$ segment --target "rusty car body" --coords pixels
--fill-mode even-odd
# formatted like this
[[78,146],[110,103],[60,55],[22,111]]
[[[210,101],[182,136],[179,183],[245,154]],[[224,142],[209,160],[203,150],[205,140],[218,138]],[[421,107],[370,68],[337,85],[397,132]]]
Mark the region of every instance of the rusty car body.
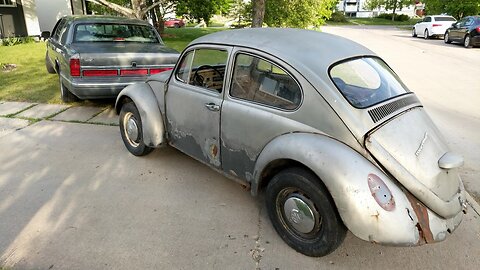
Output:
[[50,73],[58,73],[61,97],[64,102],[70,102],[82,99],[115,98],[120,91],[128,85],[144,80],[148,76],[172,69],[180,53],[173,49],[166,47],[157,31],[147,22],[135,19],[109,16],[77,16],[66,16],[59,19],[46,43],[47,47],[45,59],[46,70]]
[[126,87],[117,98],[116,109],[120,116],[120,132],[126,147],[133,155],[144,155],[161,146],[170,145],[250,188],[252,196],[264,188],[268,213],[274,227],[288,245],[307,256],[323,256],[335,250],[342,242],[348,228],[357,238],[376,243],[400,246],[412,246],[442,241],[460,225],[466,205],[464,187],[456,169],[463,164],[463,158],[449,150],[445,141],[414,93],[410,92],[385,62],[370,50],[345,38],[309,30],[263,28],[225,31],[204,36],[193,41],[183,52],[172,72],[152,76],[145,82]]

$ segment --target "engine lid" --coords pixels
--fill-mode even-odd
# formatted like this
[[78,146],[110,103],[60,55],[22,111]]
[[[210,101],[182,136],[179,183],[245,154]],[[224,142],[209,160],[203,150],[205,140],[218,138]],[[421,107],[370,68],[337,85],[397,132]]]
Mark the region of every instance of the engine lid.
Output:
[[[366,148],[385,169],[391,174],[405,187],[421,201],[442,216],[450,216],[461,211],[460,203],[456,196],[461,193],[463,186],[457,172],[457,168],[463,163],[463,159],[459,156],[450,152],[441,134],[422,107],[416,107],[397,116],[367,135]],[[442,202],[451,206],[447,212],[446,206],[441,206]]]

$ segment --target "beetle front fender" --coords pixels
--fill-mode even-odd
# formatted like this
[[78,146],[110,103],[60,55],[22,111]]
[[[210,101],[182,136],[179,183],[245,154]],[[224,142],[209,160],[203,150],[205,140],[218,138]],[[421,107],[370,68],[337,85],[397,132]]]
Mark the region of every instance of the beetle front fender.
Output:
[[[419,244],[422,237],[417,226],[418,220],[416,213],[407,197],[400,187],[376,166],[350,147],[338,141],[324,135],[308,133],[290,133],[277,137],[266,146],[257,159],[252,182],[252,195],[256,194],[265,169],[272,161],[288,159],[301,163],[313,171],[324,184],[329,191],[344,223],[352,233],[361,239],[373,242],[395,245],[414,245]],[[367,176],[372,173],[380,177],[390,190],[395,201],[395,208],[389,211],[385,210],[377,203],[370,190]]]
[[150,86],[146,83],[135,83],[137,84],[130,85],[123,89],[118,95],[115,106],[117,114],[119,114],[122,106],[127,98],[133,101],[139,112],[141,119],[143,135],[143,142],[150,147],[158,147],[165,142],[165,129],[163,117],[161,112],[155,95]]

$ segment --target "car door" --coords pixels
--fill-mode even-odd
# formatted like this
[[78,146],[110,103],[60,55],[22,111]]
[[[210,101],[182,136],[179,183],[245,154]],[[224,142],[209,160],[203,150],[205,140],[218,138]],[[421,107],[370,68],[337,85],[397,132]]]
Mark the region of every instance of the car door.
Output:
[[462,19],[453,25],[453,27],[450,31],[451,34],[450,35],[452,40],[459,41],[463,40],[462,30],[465,26],[465,24],[467,20],[467,18],[464,18]]
[[54,64],[59,62],[59,58],[61,55],[61,48],[60,39],[61,35],[65,30],[66,18],[61,18],[57,23],[54,28],[52,32],[52,36],[50,37],[48,42],[47,45],[47,52],[51,62],[53,66],[57,66]]
[[432,17],[428,16],[429,17],[426,17],[424,21],[421,25],[421,29],[420,34],[423,35],[425,34],[425,30],[428,30],[430,34],[431,33]]
[[183,54],[170,81],[165,95],[167,127],[170,144],[185,153],[205,163],[217,168],[221,168],[220,137],[220,119],[227,65],[228,56],[231,48],[226,46],[197,46],[190,49]]

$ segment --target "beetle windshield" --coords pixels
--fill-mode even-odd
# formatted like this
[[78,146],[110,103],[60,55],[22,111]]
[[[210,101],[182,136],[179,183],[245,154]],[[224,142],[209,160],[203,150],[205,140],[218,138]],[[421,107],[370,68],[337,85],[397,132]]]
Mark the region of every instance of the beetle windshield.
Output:
[[409,92],[406,86],[401,82],[399,78],[381,59],[372,57],[362,57],[353,59],[335,64],[330,70],[330,76],[332,80],[337,87],[350,104],[357,108],[365,108],[389,99]]
[[152,28],[146,25],[124,24],[115,24],[93,23],[91,24],[80,24],[76,26],[74,37],[74,42],[132,42],[155,43],[159,43],[160,41]]

